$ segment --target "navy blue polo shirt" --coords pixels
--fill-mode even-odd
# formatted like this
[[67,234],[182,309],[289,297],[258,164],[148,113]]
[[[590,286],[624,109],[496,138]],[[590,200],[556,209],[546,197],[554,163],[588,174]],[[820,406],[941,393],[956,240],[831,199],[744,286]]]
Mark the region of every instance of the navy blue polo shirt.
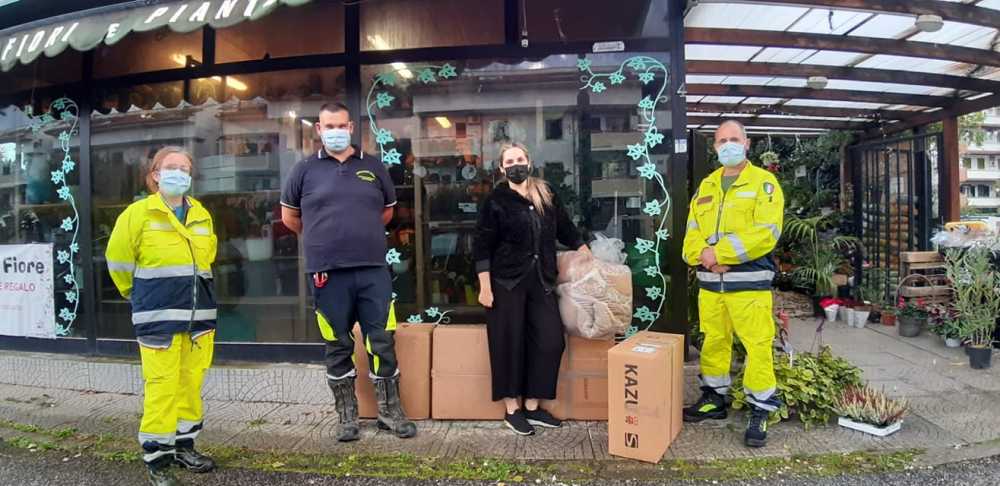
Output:
[[382,220],[383,209],[396,205],[395,189],[390,175],[381,161],[360,151],[355,147],[355,154],[342,163],[322,149],[315,155],[296,164],[287,179],[280,199],[283,206],[301,211],[306,264],[306,272],[311,273],[357,267],[384,266],[387,249],[385,230]]

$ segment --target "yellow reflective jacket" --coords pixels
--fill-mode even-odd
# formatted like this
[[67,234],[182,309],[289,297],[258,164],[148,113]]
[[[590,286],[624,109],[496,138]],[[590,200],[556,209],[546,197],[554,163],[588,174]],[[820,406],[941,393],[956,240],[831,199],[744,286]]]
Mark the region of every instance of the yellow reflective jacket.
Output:
[[109,273],[122,296],[130,300],[132,307],[132,319],[136,336],[169,336],[179,332],[190,332],[194,338],[215,328],[217,311],[212,284],[212,265],[216,257],[217,241],[210,213],[193,197],[186,197],[188,207],[185,223],[181,223],[159,194],[154,194],[129,206],[118,218],[109,240],[106,256]]
[[[691,202],[683,248],[683,258],[688,265],[698,266],[698,280],[701,288],[717,292],[748,290],[766,290],[770,288],[776,270],[771,255],[780,237],[783,223],[784,200],[781,188],[774,174],[749,163],[726,193],[722,189],[722,167],[704,179]],[[700,257],[703,250],[713,245],[719,264],[731,267],[726,274],[716,274],[701,266]]]

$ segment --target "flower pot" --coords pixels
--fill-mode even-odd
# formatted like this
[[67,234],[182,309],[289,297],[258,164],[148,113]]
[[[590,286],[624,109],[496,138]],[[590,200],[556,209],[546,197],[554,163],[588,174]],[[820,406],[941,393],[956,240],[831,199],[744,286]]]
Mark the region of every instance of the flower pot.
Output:
[[966,346],[966,351],[969,356],[970,366],[973,369],[987,369],[991,367],[992,347],[984,347]]
[[873,324],[877,324],[881,322],[881,312],[873,309],[870,315],[869,314],[868,322]]
[[848,307],[840,309],[843,314],[843,322],[848,326],[853,327],[854,323],[855,315],[855,309]]
[[958,338],[944,338],[945,346],[949,348],[957,348],[961,347],[962,343],[962,340]]
[[862,422],[858,422],[846,417],[839,417],[838,424],[843,427],[880,437],[884,437],[894,433],[900,430],[902,425],[902,421],[897,422],[885,427],[880,427]]
[[839,308],[839,305],[832,305],[824,309],[824,312],[827,322],[832,322],[836,321]]
[[881,316],[881,322],[884,326],[891,327],[895,325],[897,319],[895,314],[886,312],[883,312]]
[[868,320],[869,315],[871,311],[869,310],[855,309],[854,324],[853,322],[854,327],[861,329],[865,328]]
[[898,330],[898,334],[903,337],[916,337],[922,332],[926,319],[905,316],[899,316],[898,321],[899,325]]

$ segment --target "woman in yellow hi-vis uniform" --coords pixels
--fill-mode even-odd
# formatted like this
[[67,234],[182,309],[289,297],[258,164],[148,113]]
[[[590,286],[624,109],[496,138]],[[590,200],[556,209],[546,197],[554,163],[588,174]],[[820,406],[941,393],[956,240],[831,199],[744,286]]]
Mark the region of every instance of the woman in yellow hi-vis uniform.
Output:
[[746,155],[749,144],[744,127],[739,122],[730,120],[721,124],[715,133],[715,148],[722,166],[703,180],[691,203],[682,255],[686,263],[697,268],[700,326],[705,338],[701,353],[702,398],[684,410],[684,420],[688,422],[727,418],[727,394],[732,381],[730,374],[733,333],[737,335],[747,351],[746,369],[743,384],[751,411],[744,439],[746,446],[763,447],[766,443],[768,414],[781,406],[776,393],[772,348],[775,331],[771,285],[776,270],[771,254],[779,240],[783,223],[784,196],[774,174],[751,164]]
[[217,247],[211,216],[197,200],[184,194],[190,189],[193,158],[180,147],[164,147],[156,153],[146,172],[145,182],[152,195],[130,205],[118,218],[110,238],[106,254],[110,274],[119,291],[131,304],[134,329],[139,344],[145,385],[144,408],[138,437],[153,486],[171,486],[180,484],[169,469],[173,462],[194,472],[207,472],[215,468],[214,460],[194,450],[194,441],[202,428],[203,411],[201,392],[204,376],[212,361],[217,309],[213,292],[211,266],[215,259]]

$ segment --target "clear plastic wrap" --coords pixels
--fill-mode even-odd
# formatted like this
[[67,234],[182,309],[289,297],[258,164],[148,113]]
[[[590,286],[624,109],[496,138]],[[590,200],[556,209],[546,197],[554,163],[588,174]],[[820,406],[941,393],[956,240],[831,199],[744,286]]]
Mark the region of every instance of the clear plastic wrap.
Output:
[[631,323],[632,311],[632,292],[631,271],[626,265],[614,264],[574,251],[561,253],[558,258],[559,274],[557,290],[560,312],[565,328],[569,334],[592,339],[607,338],[624,333]]

